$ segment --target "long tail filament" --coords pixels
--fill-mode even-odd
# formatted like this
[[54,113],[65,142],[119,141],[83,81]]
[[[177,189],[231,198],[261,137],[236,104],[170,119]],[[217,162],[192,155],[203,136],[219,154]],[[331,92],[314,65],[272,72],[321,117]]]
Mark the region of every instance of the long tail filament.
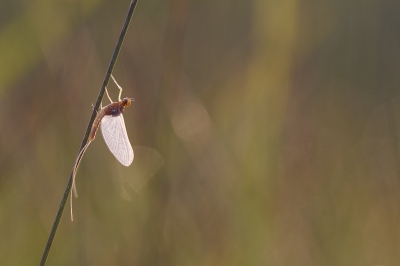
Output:
[[75,183],[75,179],[78,168],[84,154],[88,147],[91,142],[90,139],[88,142],[82,149],[78,155],[73,168],[72,179],[72,186],[70,198],[71,217],[71,221],[73,221],[73,217],[72,200],[72,193],[74,193],[75,197],[79,197],[78,196]]

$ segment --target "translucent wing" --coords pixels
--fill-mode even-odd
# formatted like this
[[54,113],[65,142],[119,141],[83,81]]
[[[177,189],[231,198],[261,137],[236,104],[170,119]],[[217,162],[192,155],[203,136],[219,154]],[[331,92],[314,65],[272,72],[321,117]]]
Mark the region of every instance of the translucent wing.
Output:
[[125,126],[124,120],[122,114],[116,116],[112,116],[108,115],[103,117],[100,125],[103,137],[107,145],[110,150],[118,160],[121,163],[125,166],[129,166],[132,162],[134,158],[133,150],[129,141]]

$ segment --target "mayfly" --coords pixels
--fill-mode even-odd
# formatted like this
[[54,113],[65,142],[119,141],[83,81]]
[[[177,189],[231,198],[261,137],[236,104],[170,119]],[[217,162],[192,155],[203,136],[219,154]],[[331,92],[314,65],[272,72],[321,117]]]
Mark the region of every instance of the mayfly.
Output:
[[[107,96],[111,102],[108,106],[102,107],[100,111],[98,111],[92,126],[88,141],[86,145],[82,149],[78,155],[73,168],[72,181],[72,188],[76,197],[77,195],[75,184],[75,177],[81,160],[90,143],[94,140],[98,129],[100,127],[104,139],[109,149],[121,164],[128,167],[132,162],[134,158],[134,155],[132,147],[129,141],[122,113],[124,112],[125,107],[129,107],[133,98],[125,98],[121,100],[122,89],[111,74],[112,79],[116,84],[120,91],[119,93],[118,102],[113,102],[110,97],[106,87],[105,89]],[[71,211],[71,220],[73,220],[72,205],[72,190],[70,197]]]

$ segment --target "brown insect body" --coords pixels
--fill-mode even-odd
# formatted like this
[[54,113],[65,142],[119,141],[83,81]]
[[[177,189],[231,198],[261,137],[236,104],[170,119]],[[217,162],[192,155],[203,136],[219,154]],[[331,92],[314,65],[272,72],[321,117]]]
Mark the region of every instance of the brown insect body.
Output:
[[125,98],[121,101],[121,95],[122,89],[118,84],[112,75],[110,75],[120,90],[118,102],[112,102],[112,101],[108,94],[107,88],[104,89],[111,103],[98,111],[93,123],[88,140],[84,147],[80,151],[75,161],[71,177],[72,181],[72,187],[70,199],[71,211],[71,220],[73,220],[72,205],[72,192],[74,192],[77,198],[77,195],[75,183],[75,179],[78,168],[83,156],[89,145],[95,138],[98,129],[103,120],[102,129],[103,137],[108,147],[119,162],[125,166],[129,166],[132,162],[134,157],[134,153],[128,138],[123,118],[121,114],[124,112],[125,107],[129,107],[131,103],[131,98]]
[[104,107],[98,112],[91,129],[91,132],[89,136],[89,140],[90,142],[94,140],[97,131],[99,127],[101,121],[104,116],[109,115],[114,116],[118,116],[124,112],[125,107],[129,107],[132,101],[128,98],[124,98],[124,99],[118,102],[114,102]]
[[[75,179],[76,173],[83,155],[91,142],[95,139],[95,136],[97,131],[104,116],[110,115],[113,116],[118,116],[123,113],[125,107],[129,107],[131,103],[131,99],[125,98],[118,102],[114,102],[104,107],[98,112],[91,129],[88,142],[86,144],[82,149],[78,155],[73,168],[73,172],[72,176],[73,182],[72,184],[73,190],[77,196],[75,184]],[[71,220],[73,220],[72,207],[72,190],[71,195],[70,201],[71,207]]]

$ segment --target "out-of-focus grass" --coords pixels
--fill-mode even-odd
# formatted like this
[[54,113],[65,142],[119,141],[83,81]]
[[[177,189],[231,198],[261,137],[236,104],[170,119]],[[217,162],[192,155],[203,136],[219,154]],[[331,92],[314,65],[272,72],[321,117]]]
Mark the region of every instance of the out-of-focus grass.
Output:
[[[123,95],[136,100],[124,113],[127,130],[135,152],[135,160],[131,167],[125,168],[116,161],[100,137],[94,141],[83,158],[77,177],[79,197],[74,203],[74,222],[70,222],[67,213],[63,217],[47,262],[56,265],[393,265],[399,264],[399,116],[399,48],[397,2],[295,1],[202,1],[175,0],[167,2],[140,0],[113,75],[124,88]],[[4,3],[0,28],[0,236],[0,260],[5,265],[26,265],[39,261],[91,111],[129,4],[122,1],[44,1]],[[114,99],[118,94],[117,88],[111,83],[108,88]]]
[[[76,23],[76,18],[79,14],[84,17],[88,16],[102,1],[85,0],[67,3],[62,1],[52,1],[43,0],[30,3],[23,2],[10,4],[10,9],[13,8],[15,12],[14,16],[9,16],[9,20],[4,21],[0,33],[0,56],[2,64],[0,64],[0,94],[17,82],[20,77],[25,75],[43,61],[43,57],[50,56],[53,46],[60,44],[70,37],[73,25]],[[7,13],[7,7],[2,11]],[[78,10],[81,12],[70,12]]]

